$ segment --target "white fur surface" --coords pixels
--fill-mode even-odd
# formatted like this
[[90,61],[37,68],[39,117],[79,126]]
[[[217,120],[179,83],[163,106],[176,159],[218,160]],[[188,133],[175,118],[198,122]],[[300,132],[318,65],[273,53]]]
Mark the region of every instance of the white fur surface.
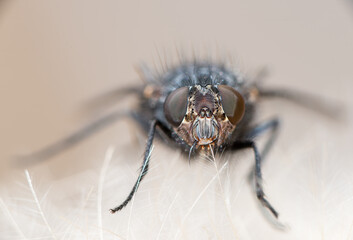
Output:
[[[265,190],[269,199],[279,212],[281,228],[270,223],[272,216],[259,205],[247,177],[253,162],[253,153],[246,151],[224,155],[213,163],[200,159],[188,165],[187,160],[182,158],[178,152],[167,148],[161,143],[157,141],[153,150],[150,171],[133,200],[123,211],[111,215],[108,210],[124,200],[136,179],[143,149],[143,144],[138,147],[130,141],[123,141],[118,145],[109,147],[99,160],[101,167],[94,169],[89,169],[70,176],[54,180],[49,175],[44,177],[39,173],[53,171],[44,165],[32,170],[17,173],[16,182],[7,188],[8,192],[1,197],[2,221],[2,239],[172,239],[352,239],[352,222],[353,200],[352,173],[353,165],[347,153],[351,152],[349,141],[351,135],[343,131],[333,122],[327,121],[309,112],[293,107],[296,114],[300,113],[306,118],[298,122],[285,116],[279,138],[265,162],[263,170]],[[303,131],[297,132],[289,130],[295,123],[303,125]]]
[[[352,148],[353,130],[353,67],[353,14],[351,5],[343,1],[270,1],[224,1],[218,2],[196,1],[161,2],[155,1],[107,1],[100,3],[93,1],[73,1],[67,4],[60,1],[4,1],[0,6],[0,64],[2,124],[1,140],[0,239],[277,239],[353,239],[353,152]],[[263,165],[264,190],[269,200],[280,214],[279,222],[275,222],[257,201],[248,174],[254,163],[252,151],[225,154],[212,163],[200,158],[189,163],[180,153],[155,140],[149,171],[132,202],[122,211],[112,215],[108,210],[122,202],[130,191],[138,175],[146,138],[137,126],[125,120],[113,125],[69,151],[51,160],[27,169],[13,169],[6,165],[8,158],[19,153],[32,152],[74,131],[98,116],[76,121],[73,116],[83,101],[115,87],[139,83],[131,65],[145,59],[148,64],[155,45],[162,56],[157,62],[164,62],[176,56],[164,56],[163,48],[172,49],[179,44],[187,46],[205,46],[206,53],[221,49],[234,56],[241,71],[246,72],[266,64],[273,72],[263,85],[301,89],[344,104],[346,118],[341,121],[336,121],[283,101],[270,101],[261,103],[256,123],[277,115],[281,120],[279,136]],[[118,108],[127,109],[133,106],[130,99],[118,103]],[[261,147],[267,136],[258,138]]]

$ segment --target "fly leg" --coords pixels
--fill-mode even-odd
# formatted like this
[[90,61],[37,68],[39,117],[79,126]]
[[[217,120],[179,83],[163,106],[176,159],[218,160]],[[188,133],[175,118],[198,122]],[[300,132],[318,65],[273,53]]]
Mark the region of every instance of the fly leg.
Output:
[[131,116],[131,113],[127,112],[116,111],[109,114],[101,118],[85,127],[74,133],[46,147],[28,155],[15,157],[15,164],[20,167],[22,167],[30,165],[46,160],[59,154],[62,152],[71,148],[80,142],[94,134],[94,133],[115,122],[123,117],[127,117]]
[[326,99],[310,94],[301,91],[297,91],[285,89],[269,89],[257,88],[259,98],[277,98],[286,100],[316,112],[333,119],[340,119],[345,116],[343,116],[343,105],[338,102]]
[[272,119],[259,124],[256,126],[251,130],[249,132],[245,137],[245,139],[253,139],[269,131],[270,133],[269,139],[267,141],[262,151],[261,150],[261,155],[262,161],[265,159],[269,151],[272,147],[277,137],[280,122],[278,118],[274,118]]
[[277,218],[278,218],[278,213],[269,202],[266,198],[265,195],[263,188],[262,182],[261,161],[261,157],[259,152],[254,141],[252,140],[246,140],[242,141],[237,141],[233,144],[232,149],[235,150],[250,148],[254,151],[255,157],[255,188],[257,197],[263,206],[270,210],[271,213]]
[[141,168],[140,173],[135,184],[134,185],[127,198],[118,206],[110,210],[111,214],[121,210],[122,209],[130,202],[137,190],[140,184],[144,177],[148,172],[152,146],[153,141],[156,130],[156,127],[158,124],[157,120],[152,120],[150,124],[150,125],[147,142],[145,151],[144,158]]
[[[245,137],[245,139],[253,139],[264,134],[269,131],[270,135],[264,146],[264,147],[261,152],[261,158],[262,164],[264,161],[269,151],[272,147],[277,137],[278,133],[279,125],[280,123],[278,118],[275,118],[270,120],[259,124],[252,129]],[[254,170],[250,171],[248,178],[250,182],[251,181],[254,175]]]

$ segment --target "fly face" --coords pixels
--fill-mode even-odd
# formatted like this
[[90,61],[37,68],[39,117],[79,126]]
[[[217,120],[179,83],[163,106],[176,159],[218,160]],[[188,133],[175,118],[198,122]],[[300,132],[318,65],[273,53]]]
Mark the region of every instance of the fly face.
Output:
[[201,153],[210,154],[212,149],[218,148],[226,143],[226,141],[235,129],[237,124],[243,117],[245,109],[244,99],[240,93],[231,87],[226,85],[220,85],[216,86],[210,85],[203,86],[199,85],[188,87],[182,87],[177,89],[170,93],[165,102],[164,107],[164,112],[167,120],[173,127],[174,132],[186,143],[191,147],[195,147]]

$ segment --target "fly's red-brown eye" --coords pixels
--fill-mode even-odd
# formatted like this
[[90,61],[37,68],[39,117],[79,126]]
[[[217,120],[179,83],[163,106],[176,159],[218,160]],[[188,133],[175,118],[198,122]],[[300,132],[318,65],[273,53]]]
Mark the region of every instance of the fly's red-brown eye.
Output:
[[226,85],[219,85],[218,88],[220,94],[222,99],[222,104],[224,111],[230,122],[234,125],[236,125],[242,118],[244,114],[245,110],[245,105],[244,100],[240,93],[231,87]]
[[182,87],[178,89],[169,94],[164,104],[164,110],[165,116],[169,123],[173,125],[174,126],[179,126],[183,119],[186,113],[187,107],[189,90],[188,87]]

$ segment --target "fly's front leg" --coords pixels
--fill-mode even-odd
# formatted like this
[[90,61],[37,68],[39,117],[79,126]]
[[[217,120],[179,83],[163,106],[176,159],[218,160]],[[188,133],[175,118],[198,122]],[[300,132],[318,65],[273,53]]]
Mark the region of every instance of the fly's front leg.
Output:
[[255,184],[256,194],[258,199],[264,207],[265,207],[270,210],[273,215],[277,218],[278,218],[278,213],[269,202],[266,198],[264,192],[262,184],[261,160],[261,157],[254,141],[252,140],[246,140],[242,141],[238,141],[233,144],[232,149],[235,150],[250,148],[254,151],[255,157]]
[[144,177],[148,172],[152,145],[155,133],[158,122],[157,120],[152,120],[150,124],[150,127],[145,151],[144,158],[141,168],[140,173],[135,184],[134,185],[127,198],[118,206],[110,210],[111,214],[121,210],[122,209],[130,202],[137,190],[140,184]]
[[245,137],[245,139],[252,139],[262,135],[266,133],[266,132],[270,132],[270,135],[264,146],[263,150],[261,152],[261,160],[263,161],[266,157],[277,137],[278,130],[279,128],[280,122],[278,118],[274,118],[272,119],[259,124],[252,129]]

